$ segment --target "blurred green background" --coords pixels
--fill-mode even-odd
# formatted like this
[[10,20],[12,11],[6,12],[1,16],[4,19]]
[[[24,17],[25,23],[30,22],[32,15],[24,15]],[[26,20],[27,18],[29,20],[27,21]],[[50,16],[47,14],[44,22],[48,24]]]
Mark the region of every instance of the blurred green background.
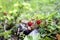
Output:
[[[58,13],[56,14],[59,14],[60,12],[60,0],[0,0],[0,18],[1,16],[2,17],[2,13],[3,11],[7,11],[8,13],[8,15],[13,14],[13,15],[17,15],[19,13],[17,13],[18,11],[21,16],[25,15],[29,15],[33,16],[34,14],[35,13],[40,14],[44,13],[43,14],[49,15],[49,13],[57,11]],[[23,11],[22,12],[22,10],[23,10]],[[2,18],[1,18],[1,19],[2,19]]]

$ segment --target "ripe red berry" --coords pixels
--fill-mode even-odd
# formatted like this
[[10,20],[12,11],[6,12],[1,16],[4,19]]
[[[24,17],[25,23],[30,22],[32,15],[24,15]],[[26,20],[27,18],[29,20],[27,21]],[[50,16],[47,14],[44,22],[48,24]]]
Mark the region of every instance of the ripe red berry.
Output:
[[36,24],[38,24],[38,26],[41,22],[41,20],[36,20]]
[[30,21],[26,24],[28,24],[28,26],[32,26],[33,23]]
[[2,13],[5,15],[7,15],[7,12],[5,11]]

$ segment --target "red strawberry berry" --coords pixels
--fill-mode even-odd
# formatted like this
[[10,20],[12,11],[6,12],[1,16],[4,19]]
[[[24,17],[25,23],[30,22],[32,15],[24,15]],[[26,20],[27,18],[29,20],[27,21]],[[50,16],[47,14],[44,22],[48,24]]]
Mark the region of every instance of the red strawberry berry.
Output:
[[26,24],[28,24],[28,26],[32,26],[33,23],[30,21]]
[[36,20],[36,24],[38,24],[38,26],[41,22],[41,20]]

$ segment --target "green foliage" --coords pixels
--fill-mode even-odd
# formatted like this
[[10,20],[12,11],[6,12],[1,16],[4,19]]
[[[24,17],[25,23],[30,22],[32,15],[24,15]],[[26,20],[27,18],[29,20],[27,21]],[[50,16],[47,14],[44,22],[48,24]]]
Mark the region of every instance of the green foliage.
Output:
[[39,34],[35,34],[37,35],[33,35],[31,36],[29,35],[24,38],[24,40],[40,40],[40,38]]
[[[7,20],[8,21],[7,24],[13,23],[14,21],[17,24],[19,20],[24,19],[25,20],[25,19],[28,19],[28,20],[32,18],[34,18],[34,19],[41,19],[42,20],[42,23],[39,25],[39,33],[40,33],[40,36],[45,37],[45,38],[40,38],[41,40],[52,40],[49,37],[45,37],[45,36],[51,36],[51,34],[56,34],[57,32],[60,32],[60,0],[0,0],[0,20]],[[0,37],[1,35],[4,35],[5,38],[8,38],[8,35],[10,35],[12,29],[16,29],[16,26],[11,29],[11,30],[4,32],[3,27],[2,25],[0,25]],[[33,36],[26,36],[26,39],[25,40],[39,40],[39,38],[38,35],[33,35]],[[54,22],[58,20],[58,23],[57,24],[53,23],[53,20]],[[7,12],[7,15],[2,14],[4,13],[4,11]],[[46,23],[44,26],[44,22],[43,21],[48,21]],[[54,19],[52,18],[57,18],[57,20]],[[50,33],[47,33],[48,30]],[[3,21],[1,21],[2,23]],[[45,27],[45,25],[47,26]],[[58,28],[58,30],[56,30]],[[46,32],[45,30],[47,30]],[[38,18],[37,18],[38,17]],[[54,21],[55,20],[55,21]],[[2,31],[1,30],[2,30]],[[35,39],[34,39],[35,38]]]

